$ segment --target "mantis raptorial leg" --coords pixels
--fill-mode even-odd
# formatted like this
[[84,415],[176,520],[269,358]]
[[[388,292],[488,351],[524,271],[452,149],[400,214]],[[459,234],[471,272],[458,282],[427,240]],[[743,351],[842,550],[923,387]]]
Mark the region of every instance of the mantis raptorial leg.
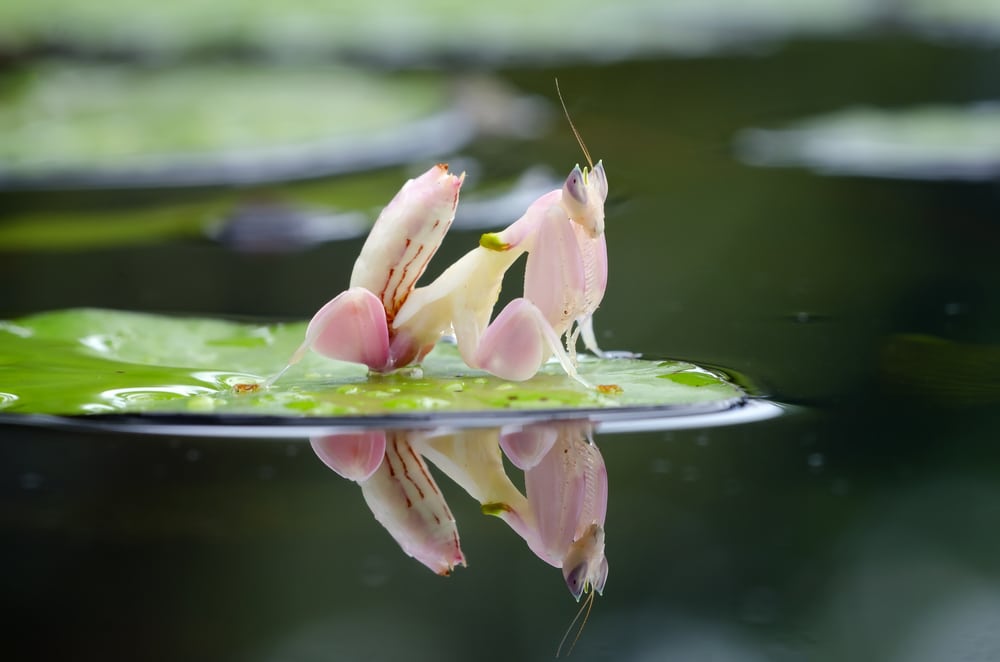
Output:
[[447,164],[437,164],[422,175],[408,181],[379,215],[354,265],[349,288],[323,306],[310,321],[304,341],[294,352],[285,368],[264,383],[269,387],[311,349],[330,358],[363,364],[377,372],[389,371],[420,360],[432,347],[437,338],[429,338],[422,344],[415,344],[411,336],[396,337],[392,322],[442,241],[454,218],[464,174],[457,176],[449,173]]

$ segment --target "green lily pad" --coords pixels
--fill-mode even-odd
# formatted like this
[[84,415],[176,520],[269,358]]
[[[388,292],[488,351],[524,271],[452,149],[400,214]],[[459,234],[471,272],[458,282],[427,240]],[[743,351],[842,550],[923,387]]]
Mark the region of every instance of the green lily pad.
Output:
[[987,43],[996,43],[1000,38],[1000,5],[994,0],[951,0],[944,2],[937,0],[908,0],[899,7],[901,21],[919,31],[935,37],[957,37],[967,43],[970,38],[980,40]]
[[363,366],[328,360],[312,352],[268,390],[251,388],[279,370],[303,338],[306,323],[252,324],[210,319],[174,317],[96,309],[79,309],[38,314],[0,323],[0,410],[5,413],[68,415],[158,413],[296,417],[380,416],[415,413],[587,409],[716,405],[723,408],[742,401],[744,392],[721,375],[686,362],[581,358],[580,373],[587,381],[605,386],[593,391],[566,376],[557,364],[547,364],[533,379],[515,384],[466,367],[454,347],[443,342],[427,357],[421,369],[370,377]]
[[50,64],[4,70],[0,79],[0,186],[8,188],[241,184],[361,170],[441,155],[465,143],[474,133],[469,120],[456,110],[449,110],[452,100],[444,78],[431,74],[388,75],[344,67],[256,66],[213,64],[143,67],[93,63],[89,64]]
[[30,50],[32,46],[58,44],[86,51],[172,55],[204,51],[247,50],[287,56],[361,55],[376,61],[435,61],[446,55],[479,60],[514,59],[535,63],[557,57],[575,57],[601,60],[634,55],[669,53],[693,54],[731,49],[744,43],[794,34],[833,34],[864,28],[885,15],[887,9],[868,0],[648,0],[612,3],[595,0],[552,0],[542,3],[526,0],[498,3],[386,0],[375,3],[316,3],[309,0],[289,0],[280,3],[228,0],[206,3],[195,0],[174,0],[168,3],[135,3],[124,0],[6,0],[0,4],[0,50]]
[[219,0],[213,4],[189,0],[138,4],[124,0],[6,0],[0,4],[0,50],[14,52],[55,45],[96,53],[133,53],[166,56],[206,52],[247,51],[289,57],[361,56],[376,61],[440,61],[441,56],[460,55],[462,59],[544,61],[559,58],[605,59],[677,53],[687,55],[714,53],[796,36],[860,34],[889,27],[934,38],[976,38],[991,44],[1000,39],[1000,10],[995,0],[899,0],[890,3],[867,0],[636,0],[612,3],[595,0],[553,0],[543,3],[531,2],[479,3],[432,0],[416,3],[399,0],[382,0],[377,3],[319,3],[303,0],[270,3],[259,0]]
[[290,250],[329,240],[364,236],[379,211],[411,173],[402,169],[387,169],[335,178],[234,191],[225,188],[189,201],[152,203],[142,200],[135,204],[82,209],[18,210],[5,215],[0,226],[0,251],[72,252],[101,248],[145,245],[180,239],[204,239],[206,235],[225,245],[239,249],[252,248],[251,243],[264,244],[268,251]]
[[918,179],[992,179],[1000,172],[1000,103],[982,103],[968,106],[925,106],[893,111],[868,108],[855,108],[794,122],[785,128],[770,130],[756,129],[745,131],[738,137],[738,145],[745,159],[754,165],[775,166],[804,166],[823,173]]

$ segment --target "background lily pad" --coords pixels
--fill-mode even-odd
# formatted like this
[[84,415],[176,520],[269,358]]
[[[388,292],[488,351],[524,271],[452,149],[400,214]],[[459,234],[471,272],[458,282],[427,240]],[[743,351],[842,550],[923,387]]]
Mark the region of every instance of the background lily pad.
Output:
[[730,48],[751,41],[794,33],[831,33],[865,26],[886,11],[867,0],[668,0],[636,0],[614,3],[591,0],[557,0],[550,2],[469,3],[444,0],[416,3],[394,0],[363,4],[343,2],[318,4],[305,0],[277,3],[229,0],[207,4],[191,0],[137,5],[126,0],[93,3],[83,0],[9,0],[0,7],[0,44],[10,50],[28,50],[54,44],[98,52],[171,54],[225,50],[250,50],[287,56],[350,55],[385,61],[434,60],[448,54],[481,60],[512,59],[528,61],[551,57],[600,59],[652,53],[698,53]]
[[967,106],[921,106],[898,110],[855,108],[793,122],[787,128],[769,130],[755,129],[742,132],[738,138],[738,146],[745,160],[755,165],[776,166],[804,166],[825,173],[920,179],[958,179],[977,180],[993,178],[1000,174],[1000,103],[980,103]]
[[171,56],[225,52],[267,54],[288,58],[346,56],[384,62],[436,62],[449,55],[482,61],[511,60],[536,63],[540,60],[579,58],[597,60],[665,54],[695,55],[727,51],[786,38],[806,36],[838,36],[892,29],[935,38],[964,39],[970,36],[993,44],[1000,36],[1000,11],[992,0],[899,0],[892,2],[853,0],[634,0],[612,3],[591,0],[558,0],[547,2],[466,3],[444,0],[416,3],[388,0],[361,5],[345,2],[317,4],[306,0],[272,3],[255,0],[222,0],[212,4],[186,0],[164,3],[140,3],[118,0],[96,3],[83,0],[8,0],[0,6],[0,49],[26,53],[54,47],[90,53]]
[[386,75],[339,66],[308,67],[223,64],[178,65],[170,67],[54,63],[7,69],[0,73],[0,185],[7,188],[240,184],[361,170],[449,153],[470,138],[475,129],[469,115],[454,108],[446,80],[433,74]]
[[[174,240],[211,239],[228,248],[242,252],[277,253],[300,250],[323,242],[364,236],[383,207],[406,179],[418,173],[415,169],[393,168],[318,180],[286,183],[281,185],[207,191],[195,196],[152,204],[142,198],[110,207],[80,205],[70,209],[14,210],[4,214],[0,223],[0,251],[79,252],[100,248],[141,246]],[[467,177],[453,228],[466,230],[497,229],[517,217],[540,195],[562,184],[552,171],[544,168],[530,168],[516,177],[484,182],[474,176]],[[476,162],[464,158],[453,170],[476,170]]]
[[915,29],[933,36],[958,37],[966,40],[973,38],[988,43],[1000,40],[1000,4],[993,0],[949,0],[945,3],[938,0],[906,0],[901,18]]
[[363,366],[331,361],[312,353],[269,390],[237,394],[235,385],[259,382],[280,370],[303,336],[306,324],[250,324],[211,319],[183,318],[93,309],[81,309],[40,314],[0,324],[0,409],[13,413],[68,415],[155,412],[282,416],[351,416],[401,413],[586,408],[654,407],[716,403],[725,407],[741,400],[743,391],[718,374],[685,362],[626,359],[583,359],[579,372],[592,383],[617,385],[621,391],[605,394],[588,390],[562,373],[558,365],[547,365],[535,378],[523,383],[508,382],[465,367],[453,346],[442,344],[431,353],[420,372],[368,377]]

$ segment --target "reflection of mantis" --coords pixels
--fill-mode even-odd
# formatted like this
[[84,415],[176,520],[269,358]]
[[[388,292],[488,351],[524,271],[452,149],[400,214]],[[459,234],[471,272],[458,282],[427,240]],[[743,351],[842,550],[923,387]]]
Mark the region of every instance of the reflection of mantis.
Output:
[[[365,364],[375,372],[387,372],[421,360],[444,333],[453,332],[465,363],[507,379],[524,380],[533,376],[550,356],[555,356],[569,375],[586,384],[576,373],[575,346],[579,336],[593,353],[601,355],[592,330],[592,316],[604,296],[607,280],[607,258],[604,234],[604,204],[609,188],[602,163],[593,164],[584,146],[589,167],[572,169],[563,186],[536,199],[521,218],[501,232],[482,235],[479,246],[458,260],[428,286],[412,289],[452,223],[463,177],[449,174],[442,163],[418,178],[408,181],[378,218],[352,272],[350,288],[323,306],[310,321],[305,340],[292,356],[289,366],[299,361],[310,348],[330,358]],[[511,301],[491,323],[490,318],[508,268],[527,251],[524,296]],[[559,337],[565,336],[565,349]]]
[[[485,429],[446,434],[411,431],[377,431],[312,438],[313,448],[322,460],[341,475],[358,482],[376,519],[389,531],[404,551],[438,574],[448,575],[456,565],[465,565],[454,518],[425,464],[425,457],[479,502],[484,513],[501,517],[543,561],[561,569],[567,586],[578,602],[585,593],[588,597],[581,609],[592,607],[594,596],[602,592],[609,572],[604,550],[604,528],[607,506],[607,473],[602,456],[589,437],[587,424],[563,422],[503,431]],[[500,449],[525,475],[525,494],[516,488],[504,470]]]
[[568,588],[579,603],[583,594],[589,594],[557,648],[557,658],[573,626],[583,613],[584,619],[570,649],[570,653],[585,625],[596,595],[602,593],[608,574],[608,562],[604,552],[605,542],[604,522],[606,517],[608,489],[606,468],[600,452],[590,438],[589,426],[573,422],[539,424],[501,434],[500,444],[508,458],[517,466],[525,471],[525,487],[533,523],[529,530],[534,536],[524,536],[533,551],[551,564],[561,568]]

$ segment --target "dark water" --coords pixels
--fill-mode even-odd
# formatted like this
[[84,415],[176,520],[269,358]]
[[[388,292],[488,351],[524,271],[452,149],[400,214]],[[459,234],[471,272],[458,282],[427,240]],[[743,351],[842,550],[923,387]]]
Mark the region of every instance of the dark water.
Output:
[[[737,426],[663,432],[597,434],[610,478],[606,544],[611,576],[574,654],[577,659],[688,660],[1000,660],[1000,480],[998,350],[1000,346],[1000,200],[997,185],[828,178],[802,171],[752,169],[733,158],[732,137],[740,130],[863,103],[887,107],[1000,98],[997,52],[881,40],[792,44],[755,57],[652,61],[584,68],[505,70],[498,74],[526,90],[549,96],[556,74],[591,150],[605,161],[611,186],[607,226],[612,281],[596,322],[602,345],[725,366],[753,377],[763,392],[800,408],[778,419]],[[304,441],[203,439],[33,430],[0,428],[0,536],[6,647],[19,659],[431,660],[549,659],[576,609],[557,571],[530,554],[523,542],[447,480],[439,480],[457,519],[469,567],[444,580],[404,556],[367,510],[356,486],[325,469]],[[149,247],[46,254],[8,253],[0,257],[0,317],[78,305],[257,316],[306,316],[344,284],[361,241],[329,244],[290,256],[232,254],[208,242],[187,241]],[[561,127],[530,143],[479,142],[471,150],[490,178],[539,162],[563,170],[581,158],[569,132]],[[457,234],[445,243],[439,263],[458,257],[474,236]]]

